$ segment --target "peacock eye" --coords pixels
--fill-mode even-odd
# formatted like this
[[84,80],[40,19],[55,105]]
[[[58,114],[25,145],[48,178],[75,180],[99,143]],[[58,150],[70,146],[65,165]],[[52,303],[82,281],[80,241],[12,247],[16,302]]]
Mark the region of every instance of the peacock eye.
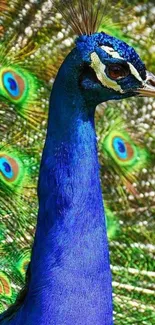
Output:
[[129,75],[130,72],[128,66],[126,66],[119,64],[112,64],[107,67],[107,72],[106,70],[108,77],[109,77],[114,80],[117,80],[125,77]]
[[0,154],[0,179],[2,175],[4,180],[8,182],[12,182],[16,180],[18,176],[19,172],[19,168],[18,164],[13,158],[6,155]]
[[8,179],[12,179],[14,175],[13,172],[12,167],[9,161],[4,157],[5,158],[0,157],[0,171],[5,178]]
[[3,73],[3,83],[4,87],[6,90],[9,96],[11,96],[11,98],[16,99],[21,97],[24,91],[25,85],[24,86],[24,81],[20,76],[16,74],[12,71],[7,71]]
[[120,137],[115,137],[113,140],[113,147],[118,158],[121,159],[126,159],[128,158],[128,154],[126,144],[124,140]]

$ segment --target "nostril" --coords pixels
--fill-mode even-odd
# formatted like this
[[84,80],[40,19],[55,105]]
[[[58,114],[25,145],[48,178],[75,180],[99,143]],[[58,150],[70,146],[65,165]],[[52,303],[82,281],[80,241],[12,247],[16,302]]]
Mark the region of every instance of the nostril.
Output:
[[153,80],[154,79],[150,80],[149,81],[150,85],[155,87],[155,79]]
[[155,79],[153,79],[149,78],[147,81],[147,85],[150,86],[151,86],[155,87]]
[[148,86],[152,86],[155,87],[155,76],[151,73],[148,72],[147,75],[146,83]]

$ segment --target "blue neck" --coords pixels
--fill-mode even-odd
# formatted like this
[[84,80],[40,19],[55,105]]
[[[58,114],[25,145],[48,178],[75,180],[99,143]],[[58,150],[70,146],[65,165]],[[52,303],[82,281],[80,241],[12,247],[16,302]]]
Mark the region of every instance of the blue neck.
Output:
[[50,109],[47,135],[41,165],[38,191],[39,201],[39,210],[37,228],[31,262],[31,277],[29,293],[33,295],[38,292],[42,304],[48,305],[48,312],[54,321],[46,324],[62,325],[67,324],[112,325],[112,314],[111,281],[107,240],[101,189],[99,177],[99,167],[97,153],[96,136],[94,126],[94,119],[95,105],[88,108],[78,81],[80,72],[78,67],[80,58],[74,49],[60,69],[53,87],[50,103]]

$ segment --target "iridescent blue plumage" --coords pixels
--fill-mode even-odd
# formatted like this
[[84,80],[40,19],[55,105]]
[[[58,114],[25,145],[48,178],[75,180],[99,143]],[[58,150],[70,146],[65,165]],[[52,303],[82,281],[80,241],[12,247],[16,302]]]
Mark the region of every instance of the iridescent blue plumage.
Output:
[[[28,269],[26,289],[21,296],[21,300],[0,318],[0,325],[23,325],[41,325],[109,325],[113,325],[112,296],[112,287],[109,256],[101,188],[100,183],[94,117],[96,107],[99,103],[112,99],[121,99],[138,94],[139,88],[143,88],[146,77],[145,67],[139,57],[133,49],[124,43],[103,33],[98,33],[88,36],[84,35],[77,39],[76,46],[68,56],[62,65],[56,78],[51,94],[47,135],[41,165],[38,189],[39,207],[37,226],[30,265]],[[116,151],[124,155],[123,141],[117,139]]]
[[82,35],[77,39],[76,44],[77,48],[82,52],[82,55],[85,51],[85,58],[89,63],[90,57],[90,53],[96,50],[97,49],[101,54],[102,52],[102,58],[104,59],[109,58],[109,54],[106,52],[103,53],[103,50],[101,53],[100,46],[105,45],[103,46],[108,46],[113,47],[114,51],[118,52],[121,57],[125,60],[133,64],[138,71],[142,78],[143,79],[147,78],[146,77],[146,69],[144,64],[137,53],[136,52],[133,48],[124,42],[116,38],[106,34],[103,32],[99,33],[94,34],[90,37],[86,35]]

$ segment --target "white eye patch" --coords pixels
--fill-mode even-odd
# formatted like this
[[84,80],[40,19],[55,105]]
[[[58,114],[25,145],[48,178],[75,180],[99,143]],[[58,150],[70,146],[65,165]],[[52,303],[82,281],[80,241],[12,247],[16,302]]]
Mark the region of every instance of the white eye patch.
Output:
[[[102,49],[112,57],[114,58],[123,59],[119,54],[118,52],[114,51],[115,50],[111,47],[105,46],[101,46]],[[127,62],[128,65],[130,69],[131,74],[142,83],[144,82],[139,73],[133,65],[129,62]]]
[[120,85],[117,84],[117,82],[109,78],[108,77],[106,74],[105,69],[106,71],[106,65],[103,64],[100,59],[98,55],[94,52],[91,55],[91,66],[95,72],[98,79],[103,85],[104,86],[108,88],[112,89],[121,93],[123,93],[124,92],[120,86]]

